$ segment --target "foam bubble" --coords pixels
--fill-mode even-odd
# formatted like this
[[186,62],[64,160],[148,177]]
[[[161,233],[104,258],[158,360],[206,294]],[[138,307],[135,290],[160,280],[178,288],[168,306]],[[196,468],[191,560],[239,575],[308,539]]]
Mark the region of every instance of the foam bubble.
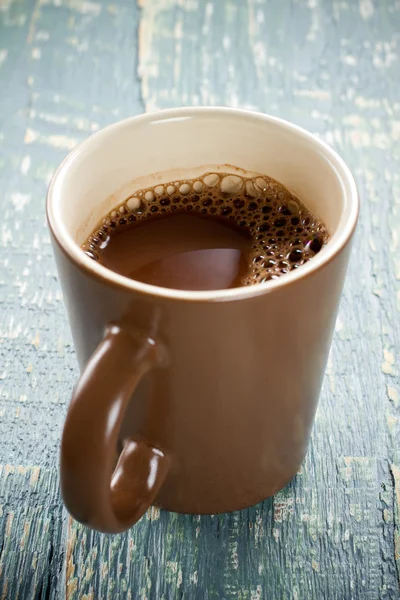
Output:
[[249,232],[252,237],[252,247],[248,255],[249,272],[241,283],[248,285],[269,281],[300,267],[303,263],[313,258],[323,247],[328,239],[328,234],[324,225],[313,216],[296,197],[280,184],[267,176],[251,178],[246,178],[230,174],[207,173],[194,180],[169,182],[138,191],[117,209],[113,209],[101,222],[82,247],[88,256],[97,262],[100,258],[102,250],[119,227],[132,225],[144,219],[155,218],[172,211],[198,212],[202,215],[211,215],[215,218],[224,219]]
[[85,254],[90,258],[96,261],[100,260],[99,259],[99,256],[94,252],[89,249],[85,249]]
[[135,212],[140,206],[141,202],[139,198],[135,196],[128,198],[126,202],[127,206],[130,211]]
[[179,188],[179,192],[182,194],[187,195],[191,190],[191,186],[187,183],[183,183]]
[[236,194],[240,191],[243,186],[243,181],[241,177],[233,175],[230,175],[223,177],[220,183],[220,189],[223,193],[232,194]]
[[259,177],[257,178],[256,178],[254,182],[254,186],[260,191],[265,191],[267,188],[267,184],[265,180],[263,178]]
[[323,238],[321,237],[316,237],[306,245],[306,248],[309,249],[314,253],[316,253],[320,251],[323,245]]
[[292,199],[288,201],[288,207],[291,213],[291,214],[296,216],[299,214],[299,210],[300,210],[298,202],[296,202],[296,201]]
[[150,202],[154,200],[154,194],[152,190],[147,190],[144,195],[145,199],[146,200]]
[[196,180],[193,184],[193,188],[195,192],[200,193],[203,189],[203,185],[202,181],[198,180]]
[[288,257],[290,261],[290,262],[295,263],[301,261],[303,258],[303,253],[301,249],[299,248],[295,248],[289,253]]
[[218,183],[219,179],[219,175],[215,173],[211,173],[203,177],[203,181],[206,186],[209,187],[213,187]]
[[260,192],[259,191],[255,186],[253,182],[254,181],[249,180],[251,181],[246,181],[245,185],[246,193],[249,196],[255,198],[253,197],[258,197]]

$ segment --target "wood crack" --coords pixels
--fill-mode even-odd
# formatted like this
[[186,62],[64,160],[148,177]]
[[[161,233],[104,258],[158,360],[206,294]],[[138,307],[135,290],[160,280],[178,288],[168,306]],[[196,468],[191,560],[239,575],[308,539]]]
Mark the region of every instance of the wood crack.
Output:
[[398,583],[400,589],[400,468],[393,464],[388,465],[392,481],[393,489],[393,507],[394,529],[393,537],[394,551],[394,561]]
[[137,41],[136,46],[137,51],[136,56],[134,67],[134,77],[137,83],[138,87],[138,99],[141,105],[144,113],[146,111],[146,107],[145,96],[143,88],[143,74],[141,66],[141,54],[142,46],[141,42],[142,38],[143,16],[143,8],[142,4],[140,0],[136,0],[137,20],[136,34],[135,36]]

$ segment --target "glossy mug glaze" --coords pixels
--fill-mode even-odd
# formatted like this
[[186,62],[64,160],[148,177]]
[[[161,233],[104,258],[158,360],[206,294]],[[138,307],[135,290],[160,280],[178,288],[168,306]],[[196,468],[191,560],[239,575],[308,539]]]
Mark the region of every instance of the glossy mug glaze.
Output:
[[[259,502],[282,488],[296,473],[305,455],[325,368],[358,213],[358,198],[354,179],[340,157],[323,142],[294,125],[266,115],[225,108],[183,108],[134,117],[111,126],[90,137],[66,158],[54,176],[48,192],[47,211],[57,265],[81,372],[66,418],[61,447],[61,483],[65,504],[74,518],[100,531],[117,533],[133,525],[151,504],[173,511],[188,513],[216,513],[240,509]],[[301,268],[263,284],[225,290],[196,292],[159,288],[134,281],[110,271],[86,256],[79,247],[103,215],[138,189],[176,179],[189,178],[214,169],[231,172],[266,174],[276,179],[302,200],[327,226],[331,237],[326,247]]]

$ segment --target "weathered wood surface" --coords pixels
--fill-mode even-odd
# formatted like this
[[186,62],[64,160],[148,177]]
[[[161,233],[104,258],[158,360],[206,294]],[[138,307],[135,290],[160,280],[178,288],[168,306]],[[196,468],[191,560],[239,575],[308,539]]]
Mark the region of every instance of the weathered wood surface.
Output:
[[[399,416],[400,284],[400,96],[399,73],[400,4],[398,0],[211,0],[155,0],[100,2],[77,0],[0,0],[0,463],[0,599],[45,599],[275,599],[394,599],[400,597],[400,423]],[[77,369],[45,223],[44,198],[50,176],[66,152],[87,135],[112,121],[148,110],[189,104],[216,104],[246,107],[282,116],[318,134],[340,151],[356,174],[362,203],[361,219],[310,449],[302,471],[287,488],[272,499],[243,512],[213,517],[182,516],[151,510],[131,532],[112,538],[95,534],[70,521],[62,507],[58,490],[57,455],[62,422]]]

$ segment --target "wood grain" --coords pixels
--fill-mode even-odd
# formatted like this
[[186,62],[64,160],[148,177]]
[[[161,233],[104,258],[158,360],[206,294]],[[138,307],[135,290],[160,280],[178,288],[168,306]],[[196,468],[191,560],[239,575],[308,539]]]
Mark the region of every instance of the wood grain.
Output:
[[[285,3],[272,0],[155,0],[100,2],[81,0],[0,0],[0,463],[0,599],[187,599],[292,600],[395,599],[400,597],[400,408],[399,403],[400,293],[400,130],[399,59],[400,5],[397,0],[289,0]],[[251,108],[287,118],[322,137],[340,152],[356,175],[362,206],[359,226],[309,453],[300,473],[286,489],[260,505],[241,512],[211,517],[185,516],[151,510],[131,532],[113,538],[93,533],[71,521],[61,506],[57,471],[59,438],[69,395],[78,372],[44,219],[44,197],[51,174],[66,153],[90,133],[119,118],[149,110],[191,104],[217,104]]]

